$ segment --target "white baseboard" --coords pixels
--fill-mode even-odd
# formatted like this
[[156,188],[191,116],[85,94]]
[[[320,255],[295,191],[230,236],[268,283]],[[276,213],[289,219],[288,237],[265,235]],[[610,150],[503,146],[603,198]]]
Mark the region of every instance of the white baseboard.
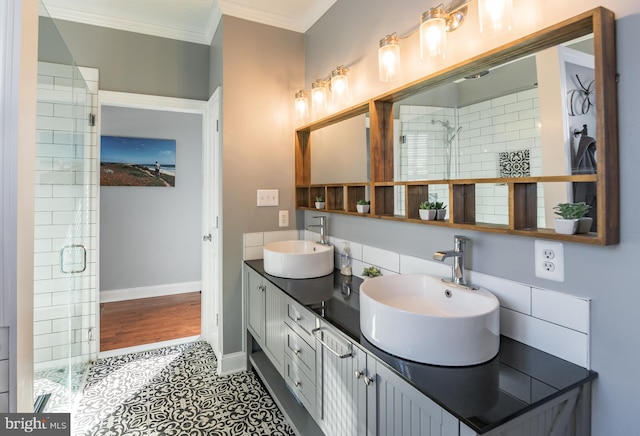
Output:
[[223,376],[247,370],[247,357],[245,352],[241,352],[234,353],[223,355],[219,362],[217,372],[219,376]]
[[201,340],[201,336],[199,335],[193,336],[159,342],[141,345],[100,352],[97,358],[104,358],[118,356],[135,353],[149,351],[161,348],[184,344]]
[[100,303],[106,303],[120,301],[154,297],[201,291],[202,285],[201,281],[187,282],[143,287],[124,289],[100,291],[99,296]]

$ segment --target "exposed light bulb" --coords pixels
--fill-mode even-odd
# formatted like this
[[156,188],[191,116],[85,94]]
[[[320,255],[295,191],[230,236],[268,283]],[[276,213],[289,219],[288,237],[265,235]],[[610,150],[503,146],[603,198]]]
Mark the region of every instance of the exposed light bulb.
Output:
[[444,58],[446,47],[446,16],[443,10],[438,8],[433,8],[425,12],[422,16],[420,28],[420,45],[421,59],[426,61]]
[[379,68],[379,79],[384,82],[391,82],[399,77],[400,69],[400,48],[398,42],[397,34],[391,34],[380,40],[380,47],[378,52]]
[[478,0],[478,7],[480,26],[480,31],[483,36],[491,37],[500,35],[509,32],[512,27],[513,5],[512,0]]
[[303,121],[309,118],[309,109],[308,94],[305,90],[301,90],[295,94],[295,103],[296,117],[298,121]]

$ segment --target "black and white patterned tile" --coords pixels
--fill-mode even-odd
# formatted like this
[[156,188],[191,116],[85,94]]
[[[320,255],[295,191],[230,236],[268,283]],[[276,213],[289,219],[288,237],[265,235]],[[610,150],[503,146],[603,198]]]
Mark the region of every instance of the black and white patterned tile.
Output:
[[503,178],[522,177],[530,177],[530,149],[525,149],[523,150],[500,152],[498,153],[499,157],[499,177]]
[[216,376],[216,360],[212,348],[205,342],[196,342],[151,351],[103,359],[95,363],[90,369],[85,387],[73,413],[74,435],[194,435],[290,435],[294,434],[276,405],[252,372],[243,372],[223,377]]

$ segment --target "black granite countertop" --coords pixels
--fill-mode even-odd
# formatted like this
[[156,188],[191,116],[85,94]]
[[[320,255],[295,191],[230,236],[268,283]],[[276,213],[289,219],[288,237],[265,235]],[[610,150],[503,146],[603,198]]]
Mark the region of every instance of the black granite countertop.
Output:
[[380,360],[409,383],[451,413],[476,432],[482,434],[596,378],[597,373],[503,336],[500,342],[500,351],[494,359],[483,364],[466,367],[447,367],[423,364],[395,357],[374,346],[361,334],[359,324],[359,287],[362,282],[361,278],[342,276],[337,269],[330,275],[312,279],[284,279],[264,273],[263,260],[253,260],[244,262],[298,302],[312,310]]

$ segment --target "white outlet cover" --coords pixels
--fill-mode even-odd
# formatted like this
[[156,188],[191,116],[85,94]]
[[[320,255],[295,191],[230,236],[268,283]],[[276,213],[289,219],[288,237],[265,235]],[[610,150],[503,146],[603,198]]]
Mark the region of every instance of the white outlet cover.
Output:
[[[538,240],[535,240],[534,247],[535,245],[535,275],[540,278],[562,282],[564,281],[564,261],[563,244],[558,242]],[[553,258],[545,258],[545,250],[549,250],[553,251]],[[554,266],[552,270],[545,269],[545,262],[551,262]]]

